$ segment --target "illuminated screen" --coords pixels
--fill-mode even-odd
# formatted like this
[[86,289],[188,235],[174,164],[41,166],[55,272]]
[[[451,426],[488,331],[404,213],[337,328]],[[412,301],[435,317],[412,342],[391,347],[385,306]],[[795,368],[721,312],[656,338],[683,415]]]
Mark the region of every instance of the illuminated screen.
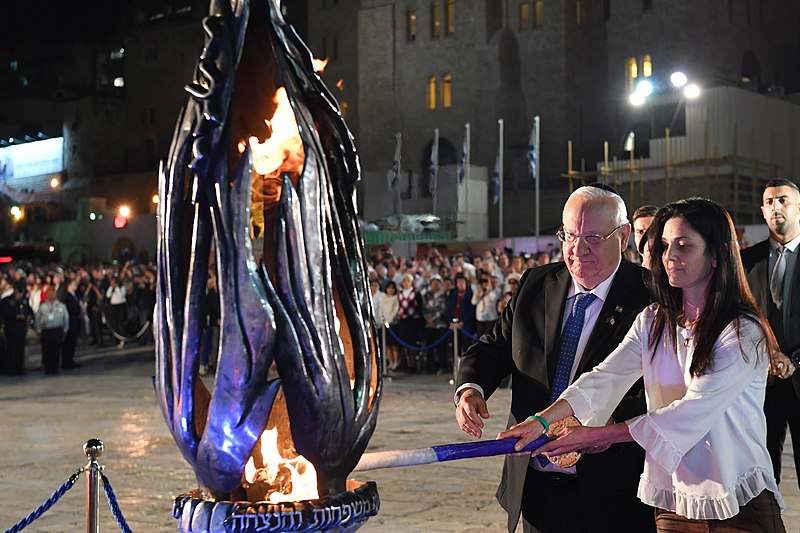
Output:
[[14,180],[49,174],[58,173],[64,171],[63,158],[63,137],[54,138],[0,148],[0,178],[13,185]]

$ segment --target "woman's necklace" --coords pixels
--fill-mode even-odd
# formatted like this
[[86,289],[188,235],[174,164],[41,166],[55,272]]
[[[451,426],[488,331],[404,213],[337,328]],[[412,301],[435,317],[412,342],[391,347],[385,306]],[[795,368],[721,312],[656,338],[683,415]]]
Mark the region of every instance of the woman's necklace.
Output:
[[688,348],[693,338],[696,326],[699,321],[699,316],[698,318],[690,322],[685,323],[683,327],[688,331],[688,335],[683,338],[683,343],[684,347]]

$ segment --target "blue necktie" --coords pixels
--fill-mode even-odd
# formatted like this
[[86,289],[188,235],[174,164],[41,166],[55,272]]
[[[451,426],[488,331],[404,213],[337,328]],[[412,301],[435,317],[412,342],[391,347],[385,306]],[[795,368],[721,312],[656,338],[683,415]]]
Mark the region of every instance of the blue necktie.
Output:
[[[591,293],[577,293],[572,312],[568,318],[562,333],[556,365],[556,369],[552,384],[549,404],[555,402],[568,385],[578,345],[583,327],[586,308],[598,297]],[[539,462],[543,467],[549,462],[546,457],[539,455]]]

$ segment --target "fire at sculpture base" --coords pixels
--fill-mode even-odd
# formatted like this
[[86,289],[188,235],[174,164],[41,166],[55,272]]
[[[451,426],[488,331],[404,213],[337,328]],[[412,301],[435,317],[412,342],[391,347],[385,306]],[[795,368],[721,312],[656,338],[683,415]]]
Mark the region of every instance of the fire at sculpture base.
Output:
[[173,509],[173,516],[180,521],[179,528],[182,533],[248,533],[304,531],[308,532],[348,533],[358,529],[371,517],[377,515],[380,505],[377,486],[374,482],[359,483],[348,479],[348,492],[318,499],[284,503],[213,501],[201,499],[199,490],[177,496]]

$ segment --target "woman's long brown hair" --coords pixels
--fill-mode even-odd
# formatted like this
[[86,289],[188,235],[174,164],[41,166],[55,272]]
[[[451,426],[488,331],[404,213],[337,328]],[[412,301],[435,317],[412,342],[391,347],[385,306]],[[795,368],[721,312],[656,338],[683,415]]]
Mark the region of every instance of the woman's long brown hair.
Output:
[[713,347],[723,330],[733,322],[738,331],[740,319],[749,319],[759,324],[764,334],[770,356],[779,350],[777,342],[767,321],[761,312],[750,290],[741,261],[734,225],[727,211],[714,201],[703,198],[689,198],[668,204],[657,212],[648,232],[653,261],[646,281],[656,303],[656,313],[649,339],[650,348],[655,348],[663,337],[665,328],[672,343],[677,345],[676,328],[683,311],[682,290],[670,285],[663,262],[664,246],[662,239],[664,227],[667,221],[680,216],[697,232],[702,236],[706,246],[706,252],[716,259],[716,266],[713,270],[706,305],[695,327],[693,335],[695,348],[690,369],[691,375],[698,376],[704,374],[713,362]]

